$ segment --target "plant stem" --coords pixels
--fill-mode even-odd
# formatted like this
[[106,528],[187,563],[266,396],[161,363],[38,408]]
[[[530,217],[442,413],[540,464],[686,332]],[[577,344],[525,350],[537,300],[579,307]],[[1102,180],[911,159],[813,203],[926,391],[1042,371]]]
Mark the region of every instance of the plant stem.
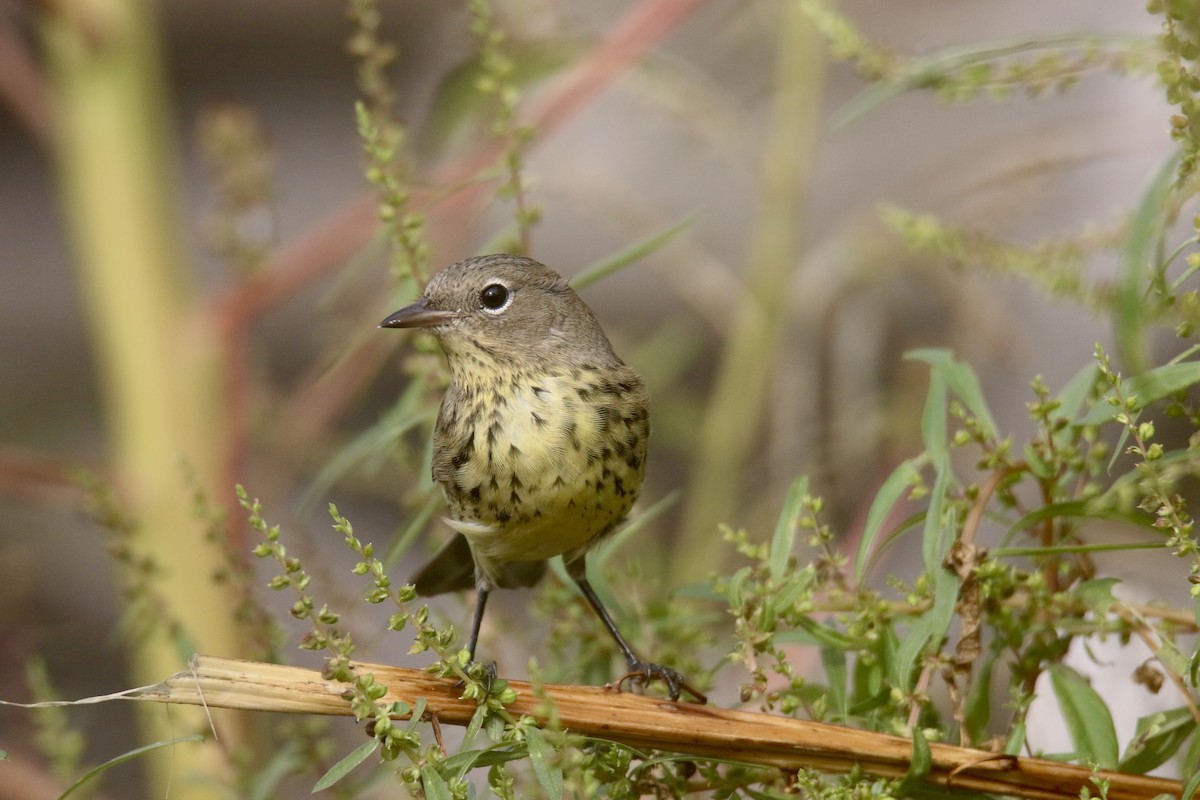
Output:
[[[180,621],[189,641],[210,651],[238,653],[231,599],[211,579],[220,555],[203,541],[204,523],[193,515],[191,490],[183,477],[185,460],[212,498],[229,494],[212,490],[220,417],[215,401],[216,353],[211,327],[189,313],[192,290],[179,227],[166,96],[152,4],[138,0],[76,0],[55,5],[46,16],[43,31],[58,116],[54,133],[61,202],[74,249],[77,273],[104,397],[109,456],[127,512],[140,523],[140,548],[159,568],[166,616]],[[154,788],[171,785],[171,797],[211,796],[211,787],[178,777],[227,774],[219,748],[174,748],[155,761]],[[187,656],[159,630],[137,644],[132,658],[138,683],[151,683],[165,671],[177,669]],[[143,734],[152,740],[167,738],[185,727],[208,728],[204,715],[180,717],[143,716]],[[237,731],[221,729],[223,745],[237,744]]]
[[798,3],[780,4],[774,97],[760,171],[759,208],[745,271],[745,292],[740,296],[700,433],[684,517],[681,548],[691,556],[673,561],[676,582],[694,582],[718,567],[727,548],[716,531],[716,524],[735,518],[742,488],[741,478],[752,457],[763,427],[764,402],[786,317],[788,289],[799,258],[805,196],[812,170],[813,146],[819,122],[823,65],[822,44]]

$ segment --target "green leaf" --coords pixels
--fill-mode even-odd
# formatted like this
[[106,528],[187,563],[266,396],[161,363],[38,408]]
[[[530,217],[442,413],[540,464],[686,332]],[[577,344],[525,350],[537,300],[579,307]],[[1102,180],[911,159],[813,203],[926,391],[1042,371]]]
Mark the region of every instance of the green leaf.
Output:
[[1069,593],[1097,614],[1106,614],[1116,600],[1112,591],[1113,587],[1121,582],[1118,578],[1103,578],[1084,581],[1071,589]]
[[949,350],[937,348],[929,348],[911,351],[905,354],[906,359],[924,361],[931,366],[933,373],[941,374],[947,388],[956,395],[983,429],[984,433],[990,438],[998,438],[998,429],[984,398],[981,385],[975,372],[968,364],[954,359],[952,354]]
[[1196,730],[1196,723],[1186,706],[1139,718],[1134,736],[1125,751],[1118,766],[1119,771],[1142,775],[1159,766],[1175,755],[1183,743]]
[[1023,449],[1023,452],[1030,471],[1034,476],[1040,479],[1045,480],[1052,478],[1057,470],[1056,466],[1043,460],[1034,446],[1032,442],[1026,442]]
[[770,599],[765,605],[772,617],[777,618],[790,610],[794,605],[797,599],[808,590],[814,576],[812,569],[806,566],[798,572],[788,576],[782,583],[781,588],[772,595]]
[[802,503],[808,491],[808,478],[802,475],[791,486],[778,520],[770,547],[769,560],[770,577],[778,582],[785,572],[793,550],[797,527],[802,510]]
[[425,379],[419,376],[412,379],[399,399],[383,416],[380,420],[323,461],[324,466],[306,489],[302,502],[302,508],[310,508],[318,497],[325,496],[332,486],[360,465],[375,469],[393,456],[396,441],[415,427],[434,420],[437,410],[427,408],[425,402],[427,387]]
[[555,751],[546,740],[544,734],[540,729],[531,727],[525,732],[526,740],[529,746],[530,762],[535,775],[547,798],[561,798],[563,790],[563,776],[561,768],[553,763],[555,759]]
[[[1169,363],[1122,380],[1121,385],[1124,396],[1134,398],[1133,411],[1139,411],[1151,404],[1186,389],[1200,382],[1200,360],[1178,363]],[[1102,400],[1082,420],[1082,425],[1099,425],[1112,419],[1119,409]]]
[[409,719],[405,731],[409,733],[413,732],[422,723],[427,705],[427,699],[423,696],[418,696],[411,710],[398,713],[408,713]]
[[192,735],[157,742],[137,748],[115,757],[89,770],[59,796],[59,800],[62,800],[112,768],[158,749],[169,747],[184,743],[202,742],[206,739],[200,735]]
[[380,745],[380,739],[372,738],[363,743],[333,765],[327,771],[317,782],[312,789],[312,793],[317,793],[334,785],[373,754]]
[[922,533],[922,553],[924,569],[929,574],[946,571],[945,561],[956,535],[957,526],[953,512],[946,512],[952,478],[948,461],[942,464],[937,475],[930,496]]
[[303,751],[296,741],[281,745],[278,749],[271,753],[265,764],[256,764],[254,771],[241,795],[244,800],[273,800],[281,795],[281,783],[290,776],[304,771],[309,766],[309,754]]
[[445,758],[441,763],[443,770],[457,778],[462,778],[470,770],[474,768],[489,767],[524,758],[529,754],[526,746],[512,746],[502,743],[498,743],[487,748],[461,751]]
[[[946,427],[947,405],[945,376],[942,370],[933,369],[930,374],[930,383],[921,419],[921,432],[926,455],[933,465],[940,470],[949,458]],[[912,358],[919,358],[918,353],[911,353],[906,356]]]
[[[481,55],[475,53],[453,66],[436,87],[430,103],[427,119],[420,129],[419,147],[421,156],[436,160],[462,146],[464,142],[475,141],[486,132],[496,113],[494,96],[478,91],[478,83],[485,73]],[[510,39],[503,44],[511,60],[512,71],[505,77],[508,82],[519,89],[526,88],[543,79],[560,74],[562,69],[578,59],[583,43],[555,37],[542,39]]]
[[912,738],[913,750],[908,772],[903,779],[894,794],[898,797],[906,797],[923,784],[930,773],[932,765],[932,757],[930,745],[920,728],[914,728]]
[[1078,672],[1064,664],[1054,664],[1049,670],[1051,685],[1059,704],[1062,716],[1072,740],[1076,754],[1082,760],[1094,761],[1101,769],[1115,769],[1118,762],[1118,746],[1115,729],[1111,715],[1104,701]]
[[1019,722],[1013,726],[1005,742],[1003,753],[1007,755],[1020,756],[1025,747],[1027,735],[1027,725],[1025,717],[1023,715]]
[[1070,501],[1045,505],[1025,515],[1011,526],[1004,536],[1005,541],[1023,531],[1033,528],[1040,523],[1049,519],[1079,518],[1111,520],[1139,526],[1157,531],[1144,514],[1123,512],[1106,506],[1106,501],[1103,497],[1090,500]]
[[410,518],[402,531],[397,535],[382,562],[385,568],[393,567],[407,553],[418,536],[425,531],[430,519],[444,501],[444,495],[432,486],[425,490],[427,497],[425,502],[417,512]]
[[1147,187],[1130,222],[1117,283],[1115,317],[1115,334],[1118,352],[1132,374],[1137,375],[1143,372],[1149,362],[1146,330],[1153,312],[1147,292],[1157,273],[1157,253],[1166,220],[1165,208],[1173,189],[1179,158],[1177,153],[1166,160]]
[[799,619],[798,623],[804,630],[812,636],[816,643],[823,647],[831,648],[843,651],[850,651],[858,648],[860,643],[832,627],[816,621],[806,616]]
[[484,722],[489,713],[488,705],[484,704],[477,707],[468,725],[465,730],[462,742],[460,746],[460,750],[470,750],[483,727]]
[[618,252],[587,267],[569,280],[570,285],[577,290],[581,290],[660,249],[697,221],[698,213],[693,213],[665,230],[641,240]]
[[828,647],[821,647],[820,652],[829,690],[828,695],[831,707],[838,716],[838,721],[845,721],[848,715],[849,699],[847,688],[847,671],[846,660],[847,656],[844,650]]
[[1188,781],[1181,796],[1182,800],[1192,800],[1200,790],[1200,772],[1191,773],[1192,777]]
[[912,690],[912,677],[922,654],[929,643],[938,646],[946,634],[953,619],[960,583],[954,573],[946,569],[938,569],[932,576],[935,594],[932,606],[913,622],[907,634],[902,638],[892,674],[894,684],[906,691]]
[[991,718],[991,677],[998,652],[990,649],[984,656],[982,662],[975,672],[973,680],[964,702],[964,726],[972,743],[980,743],[986,735]]
[[907,633],[901,640],[891,672],[894,685],[911,690],[912,675],[925,648],[932,640],[936,647],[945,635],[953,617],[959,589],[959,578],[943,565],[955,534],[956,525],[953,519],[943,519],[950,479],[949,460],[942,460],[931,495],[923,533],[923,559],[927,578],[932,582],[934,593],[933,605],[914,620]]
[[1087,364],[1072,377],[1057,397],[1058,406],[1051,416],[1056,419],[1065,419],[1072,422],[1080,411],[1095,385],[1099,375],[1098,366],[1093,362]]
[[436,768],[434,764],[427,764],[420,769],[421,778],[426,800],[453,800],[452,794],[447,784]]
[[907,495],[920,473],[920,468],[927,462],[927,457],[923,454],[902,462],[891,472],[877,491],[866,516],[863,533],[858,546],[854,569],[854,579],[856,584],[861,584],[867,573],[875,543],[892,511],[901,498]]
[[1190,800],[1200,788],[1200,736],[1193,736],[1190,744],[1181,764],[1181,774],[1193,776],[1181,796],[1182,800]]
[[[640,510],[612,534],[604,538],[589,554],[588,561],[592,564],[603,567],[616,552],[639,531],[651,522],[662,515],[678,502],[683,493],[679,490],[673,490],[648,508]],[[562,577],[567,577],[564,569]]]

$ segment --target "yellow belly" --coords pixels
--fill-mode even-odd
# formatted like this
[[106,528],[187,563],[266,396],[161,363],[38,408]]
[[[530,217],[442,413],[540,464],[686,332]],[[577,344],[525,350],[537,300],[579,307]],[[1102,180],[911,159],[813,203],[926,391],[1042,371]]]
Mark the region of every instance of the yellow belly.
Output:
[[[614,528],[630,510],[642,482],[647,434],[644,394],[628,399],[616,394],[580,393],[567,376],[541,376],[492,395],[475,395],[472,407],[461,414],[474,422],[459,448],[469,447],[469,457],[452,460],[442,483],[451,507],[450,525],[467,536],[477,561],[489,573],[489,566],[506,562],[540,560],[584,548]],[[636,399],[636,410],[627,406]]]

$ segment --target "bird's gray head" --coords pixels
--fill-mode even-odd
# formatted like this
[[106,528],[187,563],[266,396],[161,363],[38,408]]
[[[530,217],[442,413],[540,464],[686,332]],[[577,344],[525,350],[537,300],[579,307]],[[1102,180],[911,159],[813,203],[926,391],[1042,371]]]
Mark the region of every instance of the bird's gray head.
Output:
[[603,363],[616,358],[593,313],[558,274],[539,262],[515,255],[495,254],[463,259],[432,277],[421,300],[392,314],[379,327],[430,329],[453,362],[458,355],[470,353],[478,357],[520,362],[550,358],[586,358]]

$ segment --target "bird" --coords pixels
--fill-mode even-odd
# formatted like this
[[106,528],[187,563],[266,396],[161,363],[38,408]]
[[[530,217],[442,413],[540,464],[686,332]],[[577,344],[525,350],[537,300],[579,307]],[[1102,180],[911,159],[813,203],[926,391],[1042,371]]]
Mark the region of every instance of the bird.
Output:
[[561,556],[565,569],[616,644],[628,669],[616,683],[662,680],[673,700],[684,690],[704,701],[675,669],[644,660],[628,644],[588,580],[585,563],[588,552],[621,525],[637,499],[644,478],[649,430],[648,391],[640,375],[617,356],[594,313],[555,270],[527,257],[493,253],[461,260],[432,276],[420,300],[384,318],[379,327],[429,330],[446,356],[450,378],[433,430],[432,476],[448,503],[447,525],[457,533],[412,579],[418,594],[425,596],[475,588],[476,602],[466,650],[473,662],[488,596],[494,589],[532,586],[543,576],[549,558]]

